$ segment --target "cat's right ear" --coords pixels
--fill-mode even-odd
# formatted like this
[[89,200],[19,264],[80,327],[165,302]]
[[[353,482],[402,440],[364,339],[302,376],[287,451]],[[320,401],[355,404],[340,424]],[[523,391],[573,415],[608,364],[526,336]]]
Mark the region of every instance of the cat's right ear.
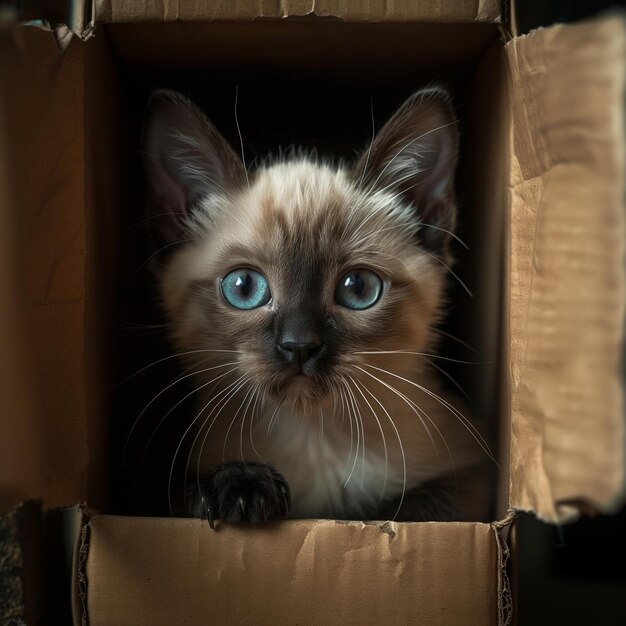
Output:
[[229,190],[245,181],[245,170],[241,161],[226,141],[198,107],[182,94],[168,90],[158,90],[153,94],[148,106],[143,133],[143,151],[149,191],[149,213],[150,227],[163,242],[172,243],[185,238],[185,222],[200,200],[216,194],[226,194]]

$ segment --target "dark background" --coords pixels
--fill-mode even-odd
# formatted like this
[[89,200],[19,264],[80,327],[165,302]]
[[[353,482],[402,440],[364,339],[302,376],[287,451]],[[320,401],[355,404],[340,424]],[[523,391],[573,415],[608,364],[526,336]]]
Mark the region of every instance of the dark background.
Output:
[[[517,576],[518,589],[516,613],[519,625],[609,625],[626,624],[626,563],[622,560],[626,550],[626,507],[614,515],[583,519],[576,523],[558,527],[543,524],[530,516],[524,516],[519,522]],[[569,22],[592,16],[600,12],[614,10],[626,5],[626,1],[612,2],[600,0],[517,1],[518,26],[521,33],[557,22]]]

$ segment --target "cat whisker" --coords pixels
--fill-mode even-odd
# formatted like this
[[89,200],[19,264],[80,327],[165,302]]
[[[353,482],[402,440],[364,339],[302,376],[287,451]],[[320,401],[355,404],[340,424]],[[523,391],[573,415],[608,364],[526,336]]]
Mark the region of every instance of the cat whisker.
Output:
[[[183,434],[179,443],[172,462],[168,486],[168,497],[171,492],[171,480],[176,458],[182,444],[187,435],[191,429],[204,412],[214,401],[219,400],[211,409],[199,428],[196,429],[196,434],[189,449],[185,465],[185,469],[183,477],[185,492],[189,469],[189,465],[197,442],[206,424],[215,411],[219,409],[211,425],[230,401],[237,393],[245,383],[246,374],[243,374],[230,383],[218,393],[211,397],[207,403],[203,406],[194,419]],[[202,452],[208,431],[206,432],[198,457],[198,461],[196,475],[197,486],[200,487],[200,460],[202,456]]]
[[355,395],[351,389],[351,394],[353,398],[357,410],[356,415],[358,419],[360,426],[361,431],[362,451],[362,464],[361,483],[361,487],[363,488],[365,477],[366,472],[365,471],[366,464],[365,459],[366,452],[365,435],[363,418],[361,414],[361,408]]
[[184,239],[169,243],[163,246],[149,256],[144,262],[140,264],[137,268],[132,274],[132,276],[136,276],[145,265],[149,263],[152,259],[163,251],[173,246],[178,245],[192,241],[192,237]]
[[121,326],[117,327],[123,330],[134,329],[142,329],[153,330],[157,329],[161,330],[170,328],[168,324],[148,324],[136,322],[119,318],[114,318],[114,321],[118,322],[127,326],[127,328]]
[[494,455],[483,437],[478,430],[461,412],[448,402],[435,393],[423,386],[399,375],[384,369],[368,364],[364,364],[366,367],[378,370],[401,380],[419,389],[434,399],[448,410],[453,415],[457,417],[460,422],[473,437],[480,447],[495,464],[498,465]]
[[441,227],[426,223],[427,222],[420,221],[418,225],[420,227],[426,227],[443,232],[457,241],[465,250],[469,251],[470,249],[469,245],[464,242],[460,237],[451,231]]
[[277,405],[269,421],[267,429],[267,436],[269,436],[273,428],[274,421],[277,415],[282,407],[283,403],[282,399]]
[[[347,458],[347,464],[350,465],[350,460],[352,456],[352,452],[354,447],[354,431],[351,411],[349,401],[344,389],[345,383],[342,376],[338,379],[342,386],[339,389],[342,399],[342,403],[345,407],[345,412],[347,413],[350,430],[350,446]],[[358,446],[357,448],[357,455],[358,453]]]
[[186,481],[188,476],[189,466],[196,444],[207,423],[216,410],[218,411],[208,428],[205,434],[198,454],[196,470],[196,481],[199,488],[200,482],[200,465],[205,442],[214,423],[222,411],[237,394],[242,387],[248,382],[245,373],[238,378],[209,400],[203,407],[196,417],[196,420],[206,410],[213,401],[223,396],[211,409],[199,428],[198,428],[190,448],[185,467],[184,480]]
[[234,112],[236,125],[240,141],[242,161],[247,181],[248,189],[250,192],[250,182],[249,178],[248,171],[246,164],[244,149],[244,145],[241,131],[238,118],[238,90],[239,86],[237,84],[236,88],[235,99],[235,110]]
[[[411,185],[398,191],[394,194],[390,196],[388,202],[392,203],[412,189],[418,186],[421,181],[419,181]],[[428,169],[420,170],[420,173],[422,173],[429,170]],[[418,223],[416,219],[415,226],[417,230]],[[394,185],[398,183],[394,183]]]
[[478,356],[481,356],[480,351],[468,344],[458,337],[452,334],[441,329],[435,327],[431,327],[429,331],[439,334],[456,342],[464,347]]
[[165,413],[159,421],[152,433],[145,446],[141,458],[141,463],[143,463],[146,454],[158,430],[172,412],[186,400],[191,396],[195,394],[204,388],[237,370],[237,367],[236,367],[228,371],[199,386],[187,394]]
[[430,359],[438,359],[466,365],[487,365],[491,362],[480,362],[460,360],[440,355],[406,350],[372,350],[370,351],[356,351],[351,354],[360,355],[378,355],[401,354],[407,354],[419,356]]
[[355,367],[381,384],[405,401],[409,406],[413,405],[414,410],[424,429],[437,455],[439,455],[439,451],[437,446],[427,425],[424,421],[421,414],[423,413],[434,427],[437,428],[433,421],[425,413],[418,405],[414,403],[404,394],[391,385],[389,384],[358,366]]
[[[440,454],[428,428],[422,419],[422,415],[426,418],[436,431],[446,449],[449,459],[456,487],[458,488],[458,478],[456,466],[452,452],[442,432],[434,421],[423,408],[393,386],[387,383],[379,378],[368,372],[359,368],[366,374],[383,385],[403,400],[407,405],[416,415],[424,427],[437,454]],[[366,391],[371,394],[365,386]],[[373,397],[378,402],[377,398]]]
[[258,459],[262,461],[262,457],[256,448],[253,439],[253,435],[254,413],[256,412],[257,427],[259,423],[259,418],[261,409],[264,403],[265,396],[265,392],[262,388],[262,385],[259,384],[259,388],[262,390],[260,394],[257,393],[257,399],[253,408],[252,416],[250,421],[249,434],[249,438],[252,449]]
[[393,180],[392,182],[382,187],[377,188],[377,193],[385,193],[392,189],[396,188],[397,189],[400,184],[407,180],[414,178],[417,172],[412,170],[405,175]]
[[202,353],[229,353],[240,354],[240,350],[223,350],[201,349],[197,349],[195,350],[187,351],[167,356],[151,363],[143,367],[118,383],[113,387],[116,388],[142,373],[146,370],[163,362],[191,354]]
[[[226,433],[224,437],[224,441],[222,451],[222,463],[226,463],[225,454],[226,446],[229,434],[240,412],[250,395],[252,391],[252,387],[251,385],[245,393],[243,398],[239,406],[233,416]],[[245,381],[245,384],[249,384],[250,380],[249,379]]]
[[[355,232],[352,238],[354,241],[363,229],[369,220],[382,212],[397,213],[397,209],[395,209],[393,204],[397,199],[405,194],[412,189],[420,184],[419,180],[418,182],[406,188],[399,191],[386,199],[385,204],[376,210],[372,211]],[[359,242],[362,243],[373,237],[381,232],[393,229],[399,229],[408,230],[412,237],[418,229],[420,224],[415,217],[413,209],[411,209],[411,213],[407,214],[404,212],[402,221],[398,220],[398,215],[393,218],[399,222],[391,227],[381,229],[375,233],[371,233]],[[405,180],[412,178],[414,174],[413,172],[405,176],[382,188],[378,193],[384,192],[391,187],[396,187]]]
[[410,224],[406,223],[398,223],[400,224],[395,224],[391,226],[380,229],[379,230],[369,234],[361,239],[358,243],[362,244],[373,238],[378,237],[381,233],[386,232],[391,230],[402,229],[406,228]]
[[319,407],[319,411],[320,431],[320,443],[323,443],[324,431],[324,426],[323,413],[321,407]]
[[[249,409],[253,401],[256,402],[257,397],[257,393],[260,383],[256,383],[254,387],[251,389],[251,393],[250,398],[243,413],[241,422],[240,433],[240,441],[239,445],[241,460],[245,463],[245,457],[243,449],[243,435],[246,417]],[[226,437],[224,442],[223,457],[225,453]],[[250,422],[252,425],[253,410],[251,414]]]
[[[377,209],[370,211],[368,215],[355,230],[351,239],[356,240],[358,236],[364,229],[368,222],[382,213],[391,214],[396,211],[392,203],[394,199],[406,191],[406,190],[400,194],[395,194],[391,201],[386,199],[385,203],[380,205]],[[403,182],[414,177],[415,172],[413,172],[393,181],[393,183],[375,191],[378,194],[384,194],[388,188],[394,187]]]
[[[170,468],[168,480],[168,502],[171,516],[173,516],[173,511],[171,499],[171,486],[172,478],[177,457],[181,447],[185,439],[206,408],[223,393],[245,377],[245,375],[241,375],[237,380],[230,384],[221,392],[212,397],[202,408],[187,427],[180,439],[175,451]],[[194,439],[186,464],[184,481],[186,481],[186,474],[188,470],[189,459],[193,451],[196,439]]]
[[371,187],[376,188],[377,184],[386,171],[397,158],[410,146],[426,136],[450,126],[458,124],[457,120],[450,122],[429,130],[421,134],[405,144],[403,146],[387,163],[378,176],[372,184]]
[[424,249],[421,249],[421,253],[422,252],[436,261],[444,267],[456,280],[466,292],[470,297],[473,297],[473,293],[460,277],[451,269],[449,265],[445,263],[442,259]]
[[357,185],[359,188],[361,186],[366,175],[372,148],[375,138],[375,122],[373,104],[373,98],[371,98],[370,101],[371,118],[372,134],[367,154],[365,163],[360,177],[359,178]]
[[126,234],[131,231],[135,228],[142,226],[147,222],[151,220],[156,219],[163,217],[169,217],[174,216],[183,217],[188,215],[184,212],[163,212],[165,213],[154,214],[132,223],[130,226],[124,229],[123,233]]
[[333,407],[331,415],[331,422],[333,423],[335,422],[336,408],[337,397],[335,393],[332,393],[333,403]]
[[377,402],[387,417],[395,433],[399,446],[401,454],[403,466],[403,482],[401,495],[399,503],[395,513],[392,519],[396,518],[401,510],[405,495],[407,478],[407,471],[406,458],[401,436],[393,419],[385,407],[367,387],[366,385],[363,385],[363,389]]
[[383,485],[379,499],[379,504],[384,497],[386,490],[388,478],[388,453],[385,435],[379,419],[372,406],[363,393],[358,382],[350,376],[348,377],[353,383],[363,398],[372,413],[380,431],[384,450],[385,464],[385,471]]
[[437,455],[439,455],[439,451],[433,439],[429,430],[422,417],[426,418],[436,431],[443,443],[449,456],[453,473],[456,481],[457,474],[456,467],[452,453],[442,432],[434,421],[423,408],[393,386],[361,368],[357,368],[387,388],[403,400],[416,415],[422,424],[430,440]]
[[451,375],[445,370],[440,366],[433,362],[430,362],[430,365],[440,372],[443,376],[447,378],[464,397],[472,407],[475,411],[476,407],[473,401],[469,395],[461,385],[456,381],[452,375]]
[[[361,239],[360,244],[380,235],[382,233],[392,230],[403,229],[407,229],[409,228],[417,230],[422,227],[430,228],[445,233],[449,236],[457,241],[464,249],[469,250],[469,246],[459,237],[451,231],[422,221],[418,222],[412,219],[407,219],[400,223],[380,229],[379,230],[369,234]],[[406,189],[403,193],[407,191]]]
[[341,423],[343,427],[343,425],[345,421],[345,403],[343,393],[343,391],[340,386],[340,388],[338,388],[338,391],[340,395],[341,405]]
[[352,415],[350,411],[350,406],[354,414],[354,419],[356,430],[357,440],[356,450],[352,466],[347,478],[342,486],[345,488],[349,482],[354,472],[358,459],[360,447],[360,433],[356,406],[354,402],[354,397],[345,379],[342,376],[341,380],[345,387],[347,394],[346,398],[348,403],[348,415],[352,424]]
[[152,399],[142,410],[134,422],[130,430],[125,443],[122,454],[122,466],[124,465],[124,461],[128,445],[135,429],[142,417],[151,405],[164,393],[175,385],[186,379],[204,372],[211,371],[223,367],[238,365],[238,362],[231,362],[203,369],[186,374],[169,384],[158,393]]

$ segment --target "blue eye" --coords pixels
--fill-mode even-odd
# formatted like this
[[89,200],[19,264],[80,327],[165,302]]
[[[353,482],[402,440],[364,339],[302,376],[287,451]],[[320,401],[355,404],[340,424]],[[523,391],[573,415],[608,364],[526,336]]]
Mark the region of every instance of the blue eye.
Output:
[[379,300],[383,289],[383,281],[378,275],[368,270],[363,269],[352,271],[341,278],[335,290],[335,301],[340,305],[347,308],[355,310],[363,310],[371,307]]
[[253,309],[261,306],[267,303],[270,299],[271,295],[267,279],[260,273],[251,269],[237,269],[227,274],[221,281],[221,286],[223,297],[229,304],[238,309],[247,310]]

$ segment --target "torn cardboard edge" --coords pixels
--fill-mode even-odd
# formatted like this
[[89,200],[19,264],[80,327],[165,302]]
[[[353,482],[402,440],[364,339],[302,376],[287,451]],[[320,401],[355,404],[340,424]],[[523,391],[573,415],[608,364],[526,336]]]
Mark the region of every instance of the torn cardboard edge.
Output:
[[[224,3],[184,3],[177,0],[166,2],[150,2],[130,3],[118,0],[69,0],[67,23],[50,23],[45,18],[39,21],[39,26],[51,31],[60,50],[66,49],[74,34],[84,41],[93,36],[97,26],[108,23],[138,22],[203,21],[249,21],[265,19],[271,20],[332,19],[348,22],[373,22],[500,23],[510,35],[516,33],[514,3],[497,0],[460,0],[454,3],[437,0],[425,3],[408,0],[391,2],[387,0],[370,1],[358,0],[240,0]],[[38,25],[33,21],[28,25]]]
[[505,50],[510,72],[512,111],[510,193],[510,340],[511,422],[509,505],[519,510],[532,511],[545,522],[560,523],[575,519],[583,508],[606,512],[614,510],[624,495],[624,398],[621,371],[626,285],[624,266],[624,105],[626,30],[623,14],[607,18],[598,18],[577,24],[540,29],[506,43]]
[[77,538],[75,556],[75,561],[76,565],[73,570],[72,591],[73,589],[73,606],[74,620],[79,614],[81,617],[81,626],[88,626],[89,621],[87,603],[87,595],[88,587],[86,567],[88,554],[89,540],[89,531],[90,527],[88,519],[81,527],[80,534]]
[[510,509],[507,514],[502,520],[491,523],[497,547],[497,552],[498,568],[497,577],[498,588],[497,592],[498,606],[498,626],[509,626],[513,621],[513,609],[514,605],[510,571],[511,567],[511,551],[509,545],[509,538],[513,523],[519,512]]
[[23,22],[22,25],[38,28],[44,31],[51,33],[60,52],[64,51],[70,43],[73,36],[73,33],[67,25],[62,23],[52,25],[48,20],[30,20],[32,21]]
[[[112,552],[110,546],[119,544],[115,537],[131,535],[131,545],[133,536],[145,537],[145,529],[136,530],[134,526],[149,523],[156,534],[167,532],[164,523],[172,528],[183,523],[191,528],[184,532],[187,543],[196,545],[191,525],[199,520],[145,518],[127,518],[119,516],[102,515],[86,506],[73,507],[81,520],[81,526],[76,538],[74,553],[74,566],[72,586],[73,594],[72,602],[74,614],[74,623],[83,626],[89,626],[90,588],[89,568],[90,564],[90,549],[94,540],[106,542],[102,528],[94,528],[94,523],[103,522],[113,540],[105,549],[105,560],[112,561],[119,559],[119,553]],[[303,553],[309,537],[320,531],[326,534],[337,528],[337,524],[347,531],[378,528],[387,537],[390,547],[402,530],[410,530],[412,543],[419,545],[420,527],[432,533],[438,528],[443,532],[447,525],[427,522],[401,523],[386,521],[371,522],[324,520],[290,520],[273,525],[272,532],[296,535],[295,528],[305,526],[304,540],[293,561],[303,560],[303,567],[309,570],[307,555]],[[463,523],[462,527],[471,526],[493,532],[493,540],[497,583],[495,589],[496,623],[500,626],[511,626],[513,619],[513,603],[510,570],[511,566],[508,542],[510,531],[518,512],[512,510],[501,520],[490,523]],[[215,531],[206,530],[207,538],[215,549],[219,545],[214,542],[228,542],[228,559],[245,561],[246,544],[268,546],[275,561],[280,561],[280,548],[270,548],[275,543],[271,541],[259,542],[256,537],[259,527],[252,527],[252,531],[242,527],[225,525],[222,529],[228,536],[220,535],[219,525]],[[150,549],[143,553],[140,545],[133,556],[133,575],[150,581],[154,572],[144,563],[149,557]],[[109,614],[102,612],[101,595],[114,594],[115,590],[106,589],[101,586],[95,590],[98,617]],[[100,555],[95,557],[98,562],[94,566],[102,577],[101,570],[107,566],[102,563],[102,547],[99,546]],[[359,536],[358,551],[366,551],[371,547],[366,539]],[[481,548],[471,551],[471,558],[489,558]],[[417,553],[399,553],[398,558],[412,559],[419,555],[419,549]],[[347,556],[352,552],[350,539],[345,537],[344,551]],[[354,562],[353,567],[369,571],[362,559]],[[428,558],[422,557],[422,567],[436,570],[434,562],[430,568]],[[370,554],[372,567],[376,567],[375,546]],[[224,584],[221,572],[216,580],[211,581],[217,586]],[[259,572],[248,572],[244,575],[249,578],[258,577]],[[264,567],[265,560],[256,558],[256,566]],[[170,534],[171,544],[175,553],[177,542]],[[224,557],[223,553],[214,555],[220,563]],[[325,595],[325,602],[333,605],[333,599]],[[325,562],[318,545],[319,561]],[[379,582],[384,586],[384,575]],[[313,542],[313,555],[315,555],[315,542]],[[275,576],[269,570],[267,576]],[[294,580],[289,587],[293,591]],[[375,542],[377,536],[369,537]],[[206,597],[211,595],[208,587]],[[172,590],[174,597],[175,604],[176,591]],[[297,569],[298,565],[294,561],[293,566]],[[151,544],[150,537],[146,543]],[[342,602],[339,598],[336,605]],[[174,557],[178,563],[180,558]],[[275,533],[271,539],[276,539]],[[100,623],[97,617],[95,623]],[[290,551],[287,558],[291,557]]]
[[[35,606],[42,593],[42,586],[34,586],[26,579],[41,570],[41,564],[33,564],[31,555],[25,560],[25,544],[32,552],[33,528],[42,529],[46,512],[42,510],[40,501],[31,501],[16,507],[6,515],[0,516],[0,529],[10,528],[13,548],[5,553],[9,555],[9,560],[4,560],[0,572],[0,581],[11,585],[2,589],[14,589],[13,602],[4,605],[11,613],[2,614],[2,618],[25,619],[29,615],[29,621],[46,607],[42,604]],[[99,518],[109,525],[124,527],[135,520],[150,524],[153,529],[155,523],[176,525],[197,520],[141,518],[102,515],[84,504],[52,511],[62,514],[66,527],[64,533],[74,533],[72,564],[71,598],[74,623],[89,626],[89,579],[88,570],[93,522]],[[496,589],[497,625],[510,626],[513,618],[513,605],[510,578],[510,550],[508,544],[509,532],[518,513],[510,510],[504,519],[490,523],[466,523],[461,525],[489,529],[493,534],[497,583]],[[279,533],[285,530],[290,534],[294,525],[305,525],[307,538],[312,532],[332,532],[339,525],[347,530],[378,528],[392,543],[401,530],[411,531],[411,541],[418,539],[420,526],[431,533],[439,528],[443,532],[447,525],[427,522],[401,523],[387,521],[369,522],[325,520],[293,520],[280,523],[274,530]],[[228,549],[234,559],[245,548],[240,535],[235,541],[229,541]],[[217,541],[226,541],[226,537],[220,537],[220,530],[209,532],[207,528],[208,538]],[[23,588],[30,590],[29,609],[25,606]],[[366,538],[359,546],[358,550],[368,550],[368,542]],[[246,529],[231,529],[226,526],[227,532],[246,533]],[[480,550],[473,557],[486,558],[484,551]],[[399,553],[401,557],[412,558],[416,555]],[[256,537],[249,535],[250,544],[257,542]],[[132,528],[125,528],[122,532],[133,532]],[[39,590],[36,598],[32,595],[35,589]],[[142,556],[139,552],[136,556],[141,562]],[[363,567],[363,563],[357,563],[355,567]],[[190,534],[189,541],[194,542]],[[6,533],[1,533],[3,540]]]
[[71,618],[71,598],[68,592],[71,588],[74,565],[73,553],[79,531],[82,527],[79,516],[80,506],[44,508],[41,500],[34,499],[20,503],[0,516],[0,623],[38,624],[45,618],[46,623],[67,623]]

